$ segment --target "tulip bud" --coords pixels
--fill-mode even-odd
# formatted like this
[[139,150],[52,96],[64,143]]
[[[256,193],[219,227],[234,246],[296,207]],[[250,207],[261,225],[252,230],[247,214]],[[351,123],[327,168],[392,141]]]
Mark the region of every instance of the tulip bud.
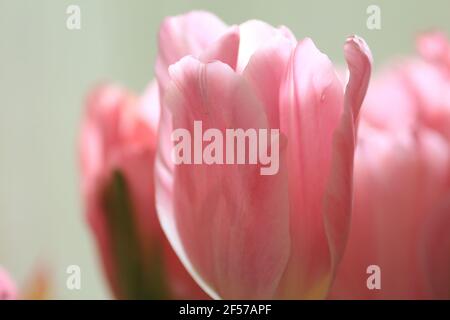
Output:
[[97,242],[107,279],[116,298],[121,299],[143,299],[194,298],[205,297],[190,277],[180,277],[185,282],[184,286],[195,288],[186,292],[188,296],[178,296],[178,284],[171,283],[174,273],[187,273],[178,260],[172,258],[173,254],[160,228],[156,215],[154,202],[153,167],[155,152],[155,136],[158,114],[158,93],[156,85],[151,85],[145,95],[141,98],[135,97],[124,89],[113,86],[102,86],[93,91],[88,99],[86,114],[83,124],[80,143],[82,181],[82,191],[86,206],[87,218]]

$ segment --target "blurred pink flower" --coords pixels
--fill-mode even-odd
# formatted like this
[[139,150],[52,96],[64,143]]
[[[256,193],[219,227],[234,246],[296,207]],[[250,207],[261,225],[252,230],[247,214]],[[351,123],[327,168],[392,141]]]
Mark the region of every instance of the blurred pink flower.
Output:
[[[369,89],[362,113],[355,161],[354,184],[355,196],[349,241],[330,296],[334,298],[427,299],[433,298],[450,299],[450,47],[441,33],[423,35],[419,40],[419,51],[423,57],[404,60],[382,72]],[[366,270],[369,265],[378,265],[381,269],[381,290],[369,290],[366,285],[367,274]]]
[[[356,119],[367,88],[371,70],[371,54],[363,40],[356,37],[347,38],[344,51],[351,76],[345,90],[330,60],[316,48],[311,39],[298,41],[286,27],[275,28],[261,21],[252,20],[237,26],[228,27],[215,16],[205,12],[191,12],[184,15],[165,19],[159,33],[159,51],[156,70],[162,104],[155,172],[157,209],[163,229],[181,260],[205,291],[215,298],[235,299],[244,298],[320,298],[326,295],[337,264],[343,252],[350,220],[352,196],[352,176]],[[204,129],[215,128],[223,131],[227,128],[280,128],[280,167],[277,175],[260,176],[259,165],[174,165],[171,158],[172,147],[171,134],[176,128],[186,128],[193,134],[193,120],[201,120]]]
[[6,270],[4,269],[0,266],[0,300],[12,300],[17,299],[17,290],[15,284],[10,277]]
[[418,39],[417,46],[420,56],[403,59],[387,67],[372,82],[365,101],[362,116],[368,123],[375,127],[392,131],[404,130],[406,127],[413,128],[417,126],[425,126],[442,134],[450,142],[450,44],[442,33],[435,32],[421,35]]
[[113,85],[100,86],[89,95],[80,138],[81,171],[82,175],[81,184],[86,207],[87,218],[97,242],[107,278],[115,297],[121,299],[202,298],[206,296],[185,271],[164,236],[156,216],[154,196],[153,167],[156,145],[156,132],[159,115],[159,103],[157,86],[154,82],[148,88],[144,96],[138,98],[124,89]]

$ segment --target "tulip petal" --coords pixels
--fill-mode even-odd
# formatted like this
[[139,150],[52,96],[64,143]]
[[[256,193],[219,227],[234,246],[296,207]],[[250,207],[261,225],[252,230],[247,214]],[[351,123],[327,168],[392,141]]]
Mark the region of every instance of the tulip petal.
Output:
[[236,69],[238,54],[240,38],[239,33],[239,29],[236,27],[232,27],[215,42],[210,45],[199,57],[199,61],[200,60],[205,63],[212,62],[216,60],[220,61],[229,65],[232,69]]
[[239,50],[239,53],[237,70],[240,74],[244,70],[253,54],[261,47],[275,37],[282,37],[289,41],[296,42],[295,37],[288,28],[283,26],[278,29],[260,20],[249,20],[239,26],[241,39]]
[[[156,178],[158,215],[165,232],[182,262],[205,291],[214,298],[268,298],[273,296],[289,253],[286,172],[282,166],[278,174],[270,176],[260,176],[260,165],[226,165],[214,164],[176,165],[158,164],[159,161],[169,161],[170,155],[163,155],[157,159]],[[209,128],[217,128],[225,135],[225,128],[260,129],[268,126],[262,105],[245,79],[223,62],[203,63],[191,57],[186,57],[170,68],[172,82],[167,92],[163,109],[167,108],[174,129],[185,128],[193,135],[193,121],[202,121],[203,132]],[[159,145],[174,144],[170,140],[164,141],[160,135]]]
[[291,256],[279,290],[280,298],[319,298],[325,296],[331,277],[331,261],[328,241],[325,228],[322,204],[331,167],[333,133],[338,125],[341,116],[343,104],[343,88],[329,59],[318,50],[310,39],[305,39],[299,43],[292,56],[280,93],[280,114],[281,132],[285,134],[288,140],[287,155],[289,178]]
[[245,68],[243,75],[248,79],[254,90],[259,96],[264,105],[270,128],[279,128],[280,124],[279,115],[279,99],[281,82],[292,52],[295,46],[296,42],[283,36],[279,35],[273,37],[265,44],[255,51]]
[[159,33],[159,45],[158,56],[156,64],[156,73],[160,87],[161,92],[164,92],[167,84],[170,80],[168,72],[168,67],[182,58],[187,55],[191,55],[198,56],[221,36],[226,31],[227,27],[219,18],[209,12],[201,11],[191,11],[190,13],[172,17],[168,17],[162,22]]
[[87,106],[80,138],[80,149],[81,153],[80,162],[83,177],[83,181],[89,182],[93,181],[92,177],[96,175],[101,169],[102,163],[107,155],[113,147],[115,141],[119,140],[118,136],[119,134],[118,126],[120,105],[125,105],[130,98],[130,96],[126,91],[119,87],[111,85],[102,85],[92,91],[89,95],[86,102]]
[[354,121],[358,118],[360,108],[362,104],[367,91],[368,86],[371,73],[372,57],[370,50],[362,38],[355,36],[353,36],[348,38],[345,44],[344,51],[350,74],[350,78],[346,88],[345,99],[346,108],[351,108]]
[[356,36],[352,36],[347,39],[344,49],[345,55],[349,70],[350,77],[346,87],[344,101],[344,110],[341,117],[339,126],[334,133],[333,141],[332,162],[330,177],[324,199],[324,215],[327,234],[330,245],[332,260],[334,268],[337,266],[343,253],[348,234],[349,223],[353,191],[352,181],[353,177],[353,163],[355,147],[356,126],[360,109],[364,99],[368,86],[371,73],[372,61],[372,55],[364,40]]

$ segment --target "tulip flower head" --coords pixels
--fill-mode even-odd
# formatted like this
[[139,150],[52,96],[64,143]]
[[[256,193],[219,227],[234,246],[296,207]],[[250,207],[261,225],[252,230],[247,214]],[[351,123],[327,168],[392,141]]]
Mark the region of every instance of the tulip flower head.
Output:
[[[211,297],[229,299],[320,298],[326,295],[344,248],[350,219],[352,196],[352,176],[356,123],[369,81],[372,61],[370,51],[363,40],[355,36],[347,38],[344,49],[350,76],[347,85],[341,82],[330,59],[319,51],[311,39],[297,40],[287,27],[276,28],[256,19],[230,28],[212,14],[205,12],[191,12],[184,15],[166,18],[161,25],[156,69],[161,105],[161,114],[155,170],[156,199],[158,216],[166,236],[188,271]],[[202,128],[225,134],[227,129],[279,130],[279,140],[268,139],[263,151],[268,153],[275,147],[279,149],[279,168],[274,175],[260,175],[261,163],[246,164],[232,163],[226,165],[218,163],[178,164],[173,161],[173,131],[183,128],[193,137],[197,121],[202,122]],[[214,138],[199,142],[206,149]],[[247,143],[246,155],[252,146]]]

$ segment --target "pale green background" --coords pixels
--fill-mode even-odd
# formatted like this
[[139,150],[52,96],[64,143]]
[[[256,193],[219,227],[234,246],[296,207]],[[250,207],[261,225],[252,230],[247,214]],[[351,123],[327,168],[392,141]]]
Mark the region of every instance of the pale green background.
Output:
[[[355,33],[364,37],[372,49],[377,66],[391,56],[412,52],[414,33],[437,26],[450,33],[450,1],[402,1],[398,0],[380,1],[243,1],[124,1],[74,0],[70,1],[0,0],[0,263],[8,268],[21,286],[37,260],[46,262],[54,272],[54,298],[105,298],[109,296],[100,271],[92,239],[85,225],[78,187],[76,140],[84,95],[96,81],[109,79],[117,81],[137,91],[142,90],[153,75],[153,65],[156,53],[156,36],[159,24],[164,16],[177,14],[193,9],[209,9],[231,25],[253,18],[265,20],[275,25],[285,24],[300,38],[307,36],[312,37],[319,48],[339,64],[343,61],[342,45],[347,35]],[[82,290],[70,291],[65,287],[66,267],[71,264],[81,265],[82,271]],[[366,29],[366,7],[371,4],[379,4],[382,14],[382,29],[377,32]],[[66,8],[70,3],[81,6],[82,29],[78,31],[66,30]]]

